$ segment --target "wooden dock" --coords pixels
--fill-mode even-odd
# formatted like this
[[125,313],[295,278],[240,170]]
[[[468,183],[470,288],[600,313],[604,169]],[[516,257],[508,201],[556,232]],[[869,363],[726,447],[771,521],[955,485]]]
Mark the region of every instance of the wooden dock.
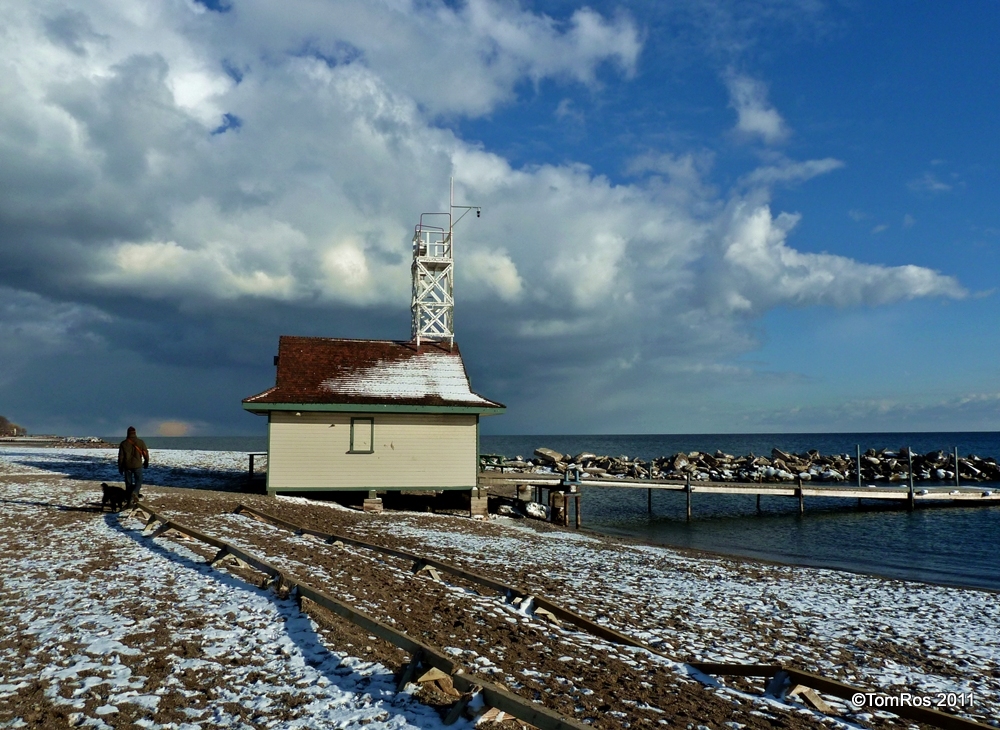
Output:
[[[484,471],[479,474],[479,487],[483,489],[514,485],[526,490],[530,489],[533,501],[547,502],[552,506],[553,494],[559,494],[564,506],[563,521],[568,524],[569,511],[566,499],[574,499],[576,508],[576,525],[580,525],[580,491],[582,487],[617,489],[647,489],[649,513],[652,514],[652,495],[655,490],[685,492],[687,499],[687,519],[692,519],[692,494],[756,495],[758,510],[763,496],[797,498],[800,513],[804,513],[806,498],[836,498],[857,500],[859,507],[862,500],[886,501],[905,504],[911,510],[920,502],[926,506],[947,504],[984,505],[1000,504],[1000,489],[994,489],[987,485],[943,486],[919,486],[909,483],[890,485],[859,486],[842,482],[805,482],[798,480],[794,483],[759,483],[708,481],[689,481],[586,476],[573,483],[561,475],[544,473]],[[542,500],[543,492],[548,492],[548,500]]]

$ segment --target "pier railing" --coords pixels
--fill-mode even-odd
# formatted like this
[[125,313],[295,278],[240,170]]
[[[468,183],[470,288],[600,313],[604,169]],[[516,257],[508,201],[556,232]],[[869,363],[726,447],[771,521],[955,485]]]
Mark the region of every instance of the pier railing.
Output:
[[797,499],[799,512],[804,514],[806,498],[833,498],[857,500],[858,506],[865,500],[878,500],[904,504],[911,510],[920,505],[944,504],[989,505],[1000,502],[1000,491],[982,487],[933,487],[917,489],[913,480],[897,486],[860,486],[844,483],[805,482],[801,478],[790,484],[783,482],[733,482],[638,478],[630,477],[584,476],[572,484],[567,484],[565,476],[555,473],[485,471],[480,473],[478,482],[480,490],[515,485],[519,499],[548,505],[553,521],[566,525],[570,525],[570,502],[575,508],[575,525],[581,526],[581,493],[582,487],[616,489],[646,489],[648,510],[651,516],[653,511],[653,491],[685,492],[686,498],[686,514],[689,521],[692,517],[692,498],[694,493],[705,494],[756,495],[756,509],[761,510],[761,497],[789,497]]

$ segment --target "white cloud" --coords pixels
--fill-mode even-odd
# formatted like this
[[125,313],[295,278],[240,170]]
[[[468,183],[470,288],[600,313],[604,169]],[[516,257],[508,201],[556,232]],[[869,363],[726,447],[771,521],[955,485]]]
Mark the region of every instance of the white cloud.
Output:
[[593,85],[597,68],[608,61],[626,74],[632,73],[642,46],[638,30],[626,15],[610,20],[587,8],[577,9],[565,23],[520,8],[514,3],[491,0],[470,0],[455,7],[440,0],[421,2],[414,0],[348,0],[319,4],[301,0],[290,0],[279,5],[261,0],[243,2],[215,40],[239,63],[258,68],[261,49],[272,60],[290,52],[319,54],[333,64],[359,60],[392,87],[405,90],[422,107],[434,114],[484,114],[513,97],[515,85],[526,77],[537,82],[546,77],[562,77]]
[[782,213],[774,217],[767,205],[755,205],[739,199],[730,205],[724,224],[722,240],[722,268],[716,286],[715,308],[736,313],[758,313],[776,306],[832,305],[837,306],[872,305],[925,296],[965,297],[968,293],[954,279],[918,266],[890,267],[860,263],[842,256],[798,252],[786,245],[787,237],[799,220],[799,216]]
[[745,185],[770,187],[780,183],[799,183],[840,168],[844,166],[844,162],[831,158],[813,160],[795,161],[782,158],[777,163],[760,167],[745,176],[742,181]]
[[944,182],[939,179],[931,172],[925,172],[923,175],[910,181],[907,186],[913,191],[927,193],[936,194],[948,192],[952,190],[952,185]]
[[[33,288],[112,309],[116,303],[156,302],[136,309],[149,318],[191,310],[320,306],[332,321],[352,321],[390,310],[408,332],[410,237],[418,214],[446,206],[448,177],[455,176],[457,200],[483,206],[483,219],[467,218],[458,232],[457,289],[465,330],[530,343],[547,379],[595,365],[612,386],[623,361],[635,372],[669,352],[676,373],[754,348],[757,336],[746,323],[776,307],[872,305],[929,296],[962,297],[965,292],[953,278],[916,266],[886,267],[791,247],[796,215],[772,212],[767,195],[773,185],[802,182],[842,166],[834,159],[795,161],[778,156],[745,176],[734,191],[722,195],[708,181],[713,162],[711,152],[677,155],[655,149],[631,162],[632,184],[616,184],[578,163],[513,167],[505,158],[460,138],[440,123],[440,115],[485,114],[513,96],[516,84],[548,78],[594,85],[599,65],[610,62],[625,74],[633,72],[641,45],[633,22],[578,9],[564,24],[506,3],[476,0],[463,4],[378,0],[278,4],[247,0],[225,15],[191,11],[194,6],[96,1],[47,36],[44,18],[62,17],[59,3],[5,4],[7,46],[0,57],[0,212],[7,232],[6,271],[26,272]],[[773,145],[789,135],[760,82],[733,74],[727,79],[741,130]],[[84,307],[81,328],[93,327],[103,310]],[[225,113],[241,123],[215,135]],[[73,313],[53,305],[57,322]]]
[[585,117],[583,113],[576,108],[572,100],[568,98],[562,98],[558,104],[554,112],[554,116],[559,120],[565,122],[571,122],[578,125],[584,123]]
[[730,96],[730,106],[736,110],[738,117],[736,127],[737,132],[750,136],[759,136],[766,144],[775,144],[783,141],[789,136],[790,131],[782,117],[768,101],[766,87],[763,83],[748,76],[730,71],[725,78]]
[[120,244],[111,250],[103,267],[104,271],[93,277],[94,282],[111,290],[117,289],[147,298],[166,298],[174,300],[185,297],[231,299],[244,296],[286,299],[293,294],[294,280],[289,276],[274,276],[261,270],[238,271],[234,261],[229,260],[225,248],[213,247],[197,250],[186,249],[173,241],[152,241],[148,242]]
[[514,302],[520,299],[524,290],[524,283],[507,251],[494,251],[474,250],[464,257],[459,270],[466,272],[464,276],[473,284],[467,296],[477,299],[480,292],[491,292],[508,302]]

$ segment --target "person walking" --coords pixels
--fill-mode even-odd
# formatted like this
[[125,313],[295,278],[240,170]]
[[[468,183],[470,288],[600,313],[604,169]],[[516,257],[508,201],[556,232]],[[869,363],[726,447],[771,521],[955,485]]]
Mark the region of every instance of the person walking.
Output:
[[127,429],[127,438],[120,443],[118,455],[118,465],[119,473],[124,477],[127,503],[131,503],[139,500],[142,483],[142,477],[143,469],[149,467],[149,452],[143,440],[137,437],[136,429],[131,426]]

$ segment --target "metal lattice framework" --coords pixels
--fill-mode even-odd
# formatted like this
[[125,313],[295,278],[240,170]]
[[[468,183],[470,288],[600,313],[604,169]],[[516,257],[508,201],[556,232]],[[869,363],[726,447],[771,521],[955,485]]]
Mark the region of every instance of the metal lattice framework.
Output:
[[[454,342],[454,286],[453,231],[454,225],[471,210],[475,210],[478,218],[481,212],[480,206],[455,206],[454,201],[454,182],[452,179],[449,213],[425,213],[421,215],[413,236],[412,289],[411,309],[412,317],[412,338],[418,346],[422,340],[441,342],[447,341],[450,348]],[[457,220],[453,220],[453,212],[457,209],[465,210]],[[442,224],[433,225],[424,219]]]
[[[452,235],[450,214],[424,214],[416,227],[413,242],[412,283],[412,337],[418,345],[423,340],[454,342],[454,288]],[[448,217],[448,228],[424,224],[424,216],[442,216]]]

